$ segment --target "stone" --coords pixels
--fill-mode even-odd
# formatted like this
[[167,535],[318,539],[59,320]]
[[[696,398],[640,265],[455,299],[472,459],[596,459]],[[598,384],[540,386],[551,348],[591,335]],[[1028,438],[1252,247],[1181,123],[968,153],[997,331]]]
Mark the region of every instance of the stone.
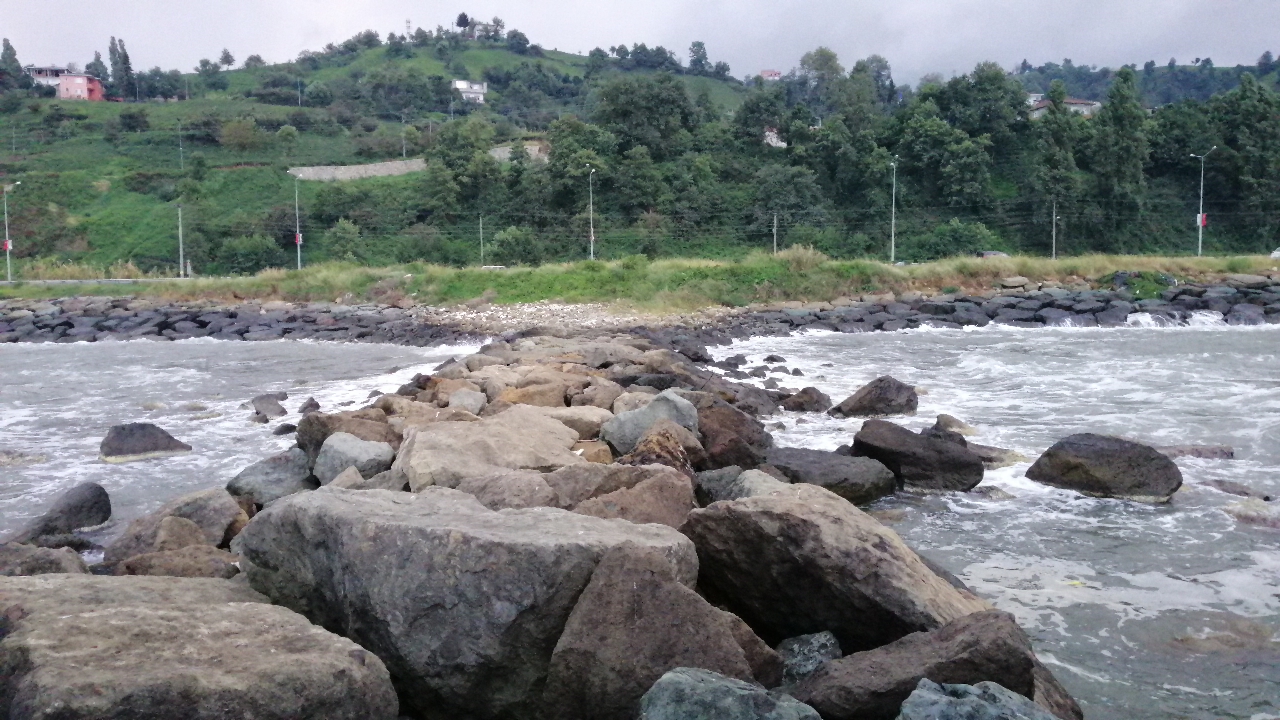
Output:
[[283,393],[270,393],[254,397],[250,404],[257,414],[264,416],[269,419],[279,418],[288,414],[287,410],[281,405],[281,400],[287,399],[287,395]]
[[695,542],[701,566],[698,585],[709,600],[741,617],[767,642],[775,644],[789,637],[825,631],[833,632],[844,651],[860,651],[884,645],[913,632],[936,629],[964,615],[988,609],[990,605],[942,580],[891,530],[847,501],[816,485],[785,485],[769,494],[714,504],[691,512],[681,531]]
[[1234,459],[1234,449],[1230,446],[1180,445],[1178,446],[1163,446],[1153,448],[1159,453],[1171,459],[1186,457],[1205,459]]
[[543,479],[556,491],[560,498],[559,508],[570,509],[591,498],[610,494],[619,490],[634,487],[645,480],[662,475],[681,475],[667,466],[636,466],[608,464],[583,463],[566,467],[543,475]]
[[392,470],[385,471],[369,478],[364,478],[357,469],[349,467],[322,489],[377,490],[398,491],[408,491],[407,482],[402,475],[396,473]]
[[1022,288],[1032,283],[1031,281],[1024,277],[1020,276],[1002,278],[999,282],[1000,287],[1011,289]]
[[743,469],[737,466],[730,466],[725,468],[703,471],[696,474],[694,480],[695,497],[700,506],[704,506],[721,499],[728,499],[728,493],[729,489],[742,473]]
[[237,556],[209,545],[190,545],[181,548],[137,555],[120,562],[115,569],[116,575],[134,575],[167,576],[191,578],[219,578],[228,579],[239,573]]
[[100,446],[100,460],[111,463],[120,463],[186,454],[192,451],[192,446],[177,440],[167,432],[152,423],[133,423],[111,427]]
[[880,462],[867,457],[853,457],[826,451],[797,448],[775,448],[768,450],[766,458],[768,464],[779,469],[791,483],[808,483],[823,487],[855,504],[861,505],[868,504],[882,497],[893,494],[897,488],[897,481],[894,474]]
[[1269,502],[1274,498],[1270,495],[1256,490],[1243,484],[1233,481],[1221,479],[1213,479],[1204,483],[1222,492],[1248,498],[1256,498],[1265,502]]
[[934,490],[950,490],[967,491],[980,483],[984,473],[984,467],[981,459],[965,447],[937,437],[916,434],[905,428],[886,421],[873,419],[865,422],[854,438],[853,454],[877,460],[890,470],[901,484],[907,487]]
[[104,563],[113,567],[116,563],[134,556],[154,551],[161,524],[165,517],[175,516],[187,519],[198,525],[204,534],[207,544],[215,546],[224,545],[230,541],[229,532],[236,527],[246,514],[226,490],[219,487],[184,495],[165,504],[155,512],[133,520],[119,537],[105,548]]
[[940,685],[927,679],[921,679],[915,689],[902,705],[897,720],[1056,720],[1055,716],[1026,698],[1011,691],[992,681],[979,682],[975,685],[955,684]]
[[636,523],[656,523],[678,529],[683,525],[690,511],[696,507],[691,479],[677,472],[663,472],[643,480],[631,487],[620,489],[582,501],[572,509],[576,513],[603,518],[620,518]]
[[546,472],[586,461],[570,450],[579,440],[578,432],[545,415],[540,410],[517,405],[497,415],[474,422],[438,422],[409,430],[409,435],[391,467],[404,476],[414,493],[430,485],[453,487],[465,477],[487,474],[498,469],[526,469]]
[[640,409],[651,403],[657,395],[638,392],[625,392],[615,399],[611,407],[613,414],[618,415]]
[[489,474],[465,478],[457,486],[457,490],[473,495],[483,505],[491,510],[516,509],[535,507],[559,507],[559,496],[543,478],[542,474],[531,470],[502,470]]
[[783,410],[798,412],[825,412],[833,406],[830,397],[813,387],[806,387],[799,392],[784,400],[781,404]]
[[580,393],[572,397],[571,406],[593,406],[612,411],[616,400],[624,394],[624,389],[618,383],[602,378],[593,378],[592,383]]
[[595,440],[591,441],[581,441],[575,444],[570,450],[579,455],[588,462],[595,463],[608,464],[614,462],[614,457],[611,449],[608,444],[602,441]]
[[698,409],[699,431],[703,439],[703,446],[708,458],[706,464],[708,468],[721,468],[735,465],[745,469],[752,469],[763,463],[765,454],[774,442],[760,420],[717,397],[707,393],[699,393],[692,401]]
[[651,402],[643,408],[615,415],[601,427],[600,438],[610,444],[618,454],[629,454],[653,424],[662,419],[668,419],[696,434],[698,430],[698,411],[693,404],[672,390],[666,390],[655,396]]
[[307,414],[320,411],[321,407],[314,397],[310,397],[299,406],[298,413],[305,416]]
[[286,720],[308,717],[342,720],[396,720],[399,704],[385,667],[374,654],[313,624],[292,611],[264,603],[264,598],[240,584],[224,580],[147,577],[106,577],[87,575],[47,575],[0,580],[0,606],[8,608],[6,633],[0,640],[0,664],[6,671],[6,718],[147,718],[156,720],[231,719]]
[[1182,475],[1176,464],[1153,448],[1120,438],[1084,433],[1064,438],[1045,451],[1025,473],[1028,478],[1047,485],[1074,490],[1090,496],[1119,498],[1156,503],[1168,502],[1182,484]]
[[[682,568],[660,552],[619,545],[604,555],[569,617],[552,655],[544,694],[547,716],[593,720],[630,720],[636,716],[642,695],[668,671],[682,667],[703,669],[748,682],[756,680],[754,670],[735,634],[733,616],[710,605],[691,588],[696,578],[679,576]],[[753,644],[772,653],[757,637]],[[772,670],[781,664],[775,656]]]
[[938,430],[952,432],[965,436],[977,435],[977,430],[970,425],[950,415],[944,414],[939,414],[933,427]]
[[70,548],[45,548],[15,542],[0,544],[0,576],[23,576],[72,573],[85,574],[90,571],[78,554]]
[[110,498],[106,490],[96,483],[88,482],[76,486],[58,496],[44,513],[7,538],[4,542],[26,543],[34,541],[44,536],[67,535],[80,528],[100,525],[109,519],[112,511]]
[[829,661],[839,659],[842,655],[838,640],[831,632],[822,632],[785,639],[778,645],[777,652],[783,663],[784,671],[783,684],[790,686],[812,675]]
[[295,433],[298,425],[290,423],[282,423],[272,430],[272,434],[275,436],[282,436]]
[[485,394],[482,392],[465,389],[461,389],[453,392],[450,396],[448,407],[453,408],[459,408],[478,416],[487,404],[488,400]]
[[[682,427],[667,419],[662,419],[652,426],[630,452],[618,458],[616,462],[623,465],[661,465],[669,467],[692,479],[694,474],[689,449],[690,444],[701,452],[701,447],[695,438]],[[690,436],[682,437],[680,430]]]
[[587,405],[587,406],[540,408],[539,411],[546,416],[556,420],[578,432],[579,438],[585,440],[598,439],[602,425],[614,417],[613,413],[603,408]]
[[1230,515],[1238,521],[1247,524],[1280,529],[1280,503],[1272,503],[1256,498],[1251,498],[1224,506],[1223,511]]
[[315,462],[313,473],[317,481],[322,485],[327,484],[346,468],[354,466],[366,478],[371,477],[390,468],[397,455],[389,443],[363,440],[353,435],[343,432],[335,432],[325,440]]
[[306,451],[294,446],[286,451],[260,461],[244,469],[228,482],[226,489],[232,496],[249,498],[256,505],[265,506],[283,497],[315,487]]
[[521,388],[508,388],[500,393],[497,400],[510,403],[554,408],[566,406],[566,399],[567,387],[561,383],[534,384]]
[[343,634],[384,660],[406,705],[402,712],[432,720],[461,717],[488,718],[536,717],[553,649],[600,559],[612,548],[625,543],[651,549],[669,558],[681,577],[694,578],[698,561],[691,542],[668,527],[594,518],[550,508],[490,511],[468,494],[440,487],[429,487],[416,494],[369,491],[327,490],[288,497],[258,514],[238,539],[250,584],[278,604],[304,612],[313,622]]
[[791,689],[797,699],[815,708],[825,720],[894,720],[903,704],[924,677],[950,684],[971,684],[995,680],[1027,699],[1034,695],[1034,659],[1029,640],[1010,614],[989,609],[961,617],[934,631],[913,633],[882,647],[854,653],[827,663],[814,674]]
[[828,411],[831,416],[840,418],[857,417],[879,417],[891,415],[914,415],[918,406],[918,395],[914,387],[903,383],[889,376],[882,376],[863,387],[841,403]]
[[176,550],[190,546],[200,545],[212,547],[200,526],[188,519],[177,516],[167,516],[160,521],[153,547],[155,551],[159,552]]
[[732,483],[727,486],[721,496],[716,496],[714,500],[733,500],[770,494],[788,487],[789,483],[784,476],[776,477],[764,471],[770,467],[762,465],[762,469],[746,470],[739,474]]
[[307,453],[310,462],[314,463],[326,439],[335,432],[344,432],[366,441],[388,443],[394,449],[398,450],[402,442],[402,434],[384,421],[373,420],[346,413],[325,414],[321,413],[306,414],[298,424],[297,435],[297,445]]
[[766,690],[757,685],[726,677],[710,671],[692,668],[678,668],[664,674],[642,697],[640,705],[640,720],[820,720],[817,712],[786,694]]
[[459,390],[466,390],[474,392],[479,392],[481,388],[469,380],[460,378],[456,379],[445,378],[436,380],[431,388],[434,392],[433,397],[435,403],[441,407],[450,407],[452,393]]
[[1025,455],[1016,451],[997,447],[970,443],[966,445],[967,449],[981,460],[985,470],[991,470],[998,469],[1029,461]]

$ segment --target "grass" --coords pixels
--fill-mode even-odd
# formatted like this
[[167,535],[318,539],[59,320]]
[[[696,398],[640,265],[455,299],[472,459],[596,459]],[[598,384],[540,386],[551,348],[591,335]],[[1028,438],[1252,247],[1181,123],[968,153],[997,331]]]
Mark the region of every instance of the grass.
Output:
[[298,271],[268,270],[251,277],[197,279],[183,283],[94,284],[93,278],[142,276],[134,267],[119,264],[105,270],[65,263],[27,262],[17,267],[21,279],[84,279],[84,284],[53,286],[21,283],[0,288],[0,298],[44,298],[77,295],[143,295],[172,300],[217,299],[280,299],[292,301],[392,302],[406,295],[426,304],[451,304],[487,295],[499,304],[553,300],[565,302],[618,302],[653,311],[717,306],[738,306],[785,301],[821,301],[883,291],[974,292],[993,289],[1001,278],[1018,275],[1037,281],[1074,282],[1096,280],[1117,271],[1163,273],[1184,281],[1212,280],[1228,273],[1276,271],[1276,262],[1265,256],[1222,258],[1185,258],[1093,255],[1055,260],[1021,257],[990,259],[959,258],[912,266],[894,266],[867,260],[833,261],[808,248],[791,248],[776,256],[759,252],[736,262],[679,259],[652,261],[637,256],[611,262],[590,261],[495,270],[414,264],[373,268],[344,263],[324,263]]

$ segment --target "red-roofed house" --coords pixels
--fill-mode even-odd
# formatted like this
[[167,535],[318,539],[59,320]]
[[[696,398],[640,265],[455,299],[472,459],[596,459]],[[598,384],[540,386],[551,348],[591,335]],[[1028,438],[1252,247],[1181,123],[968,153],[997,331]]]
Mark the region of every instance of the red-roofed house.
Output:
[[59,99],[74,100],[99,101],[105,100],[104,90],[101,81],[97,78],[89,75],[79,74],[64,74],[59,77],[58,92]]

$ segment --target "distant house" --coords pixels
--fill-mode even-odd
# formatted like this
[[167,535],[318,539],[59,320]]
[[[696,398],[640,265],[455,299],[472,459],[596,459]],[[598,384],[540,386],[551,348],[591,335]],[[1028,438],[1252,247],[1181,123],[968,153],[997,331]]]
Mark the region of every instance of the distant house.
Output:
[[55,66],[27,66],[23,68],[25,73],[29,76],[38,84],[57,88],[60,84],[60,80],[63,75],[68,74],[68,68]]
[[[1072,112],[1087,117],[1092,117],[1100,111],[1103,105],[1101,102],[1072,98],[1067,98],[1064,102],[1067,109]],[[1045,115],[1053,102],[1046,99],[1040,99],[1031,106],[1030,115],[1031,119],[1040,119]]]
[[763,141],[765,145],[775,148],[787,148],[788,144],[780,138],[779,131],[775,128],[766,128],[764,132]]
[[459,91],[464,101],[484,104],[487,91],[487,83],[475,83],[465,80],[455,79],[453,82],[453,88]]
[[782,77],[782,72],[775,70],[762,70],[759,74],[762,80],[767,82],[780,81]]
[[100,101],[106,100],[103,85],[99,79],[90,75],[78,74],[64,74],[59,78],[58,91],[58,99],[71,100]]

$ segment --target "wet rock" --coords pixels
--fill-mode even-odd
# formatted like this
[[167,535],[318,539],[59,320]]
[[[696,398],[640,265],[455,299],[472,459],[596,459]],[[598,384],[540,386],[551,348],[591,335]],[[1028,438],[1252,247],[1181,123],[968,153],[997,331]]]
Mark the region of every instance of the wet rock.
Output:
[[601,427],[600,438],[610,444],[617,453],[624,455],[631,452],[653,424],[662,419],[668,419],[696,434],[699,428],[697,407],[672,390],[666,390],[659,394],[647,405],[640,409],[615,415]]
[[777,651],[782,660],[784,668],[784,685],[790,686],[812,675],[829,661],[838,659],[843,656],[837,638],[831,632],[823,632],[800,636],[783,640],[777,647]]
[[140,718],[163,720],[254,718],[261,720],[292,720],[303,716],[337,720],[395,720],[399,705],[387,671],[377,657],[348,640],[321,629],[294,612],[264,603],[264,598],[241,585],[223,580],[146,577],[105,577],[86,575],[46,575],[0,580],[0,592],[10,625],[0,643],[0,665],[9,669],[6,689],[21,702],[5,709],[17,712],[11,717]]
[[703,446],[707,455],[706,467],[711,468],[736,466],[746,469],[752,469],[764,462],[765,454],[774,442],[760,420],[717,397],[709,393],[685,393],[687,398],[697,407],[698,429],[703,439]]
[[857,417],[878,417],[903,414],[912,415],[916,412],[918,405],[918,395],[914,387],[901,382],[889,376],[882,376],[863,387],[838,405],[830,409],[829,414],[838,418]]
[[349,467],[356,467],[363,477],[367,478],[389,469],[397,456],[390,444],[383,442],[366,441],[345,432],[335,432],[325,440],[315,462],[313,473],[317,481],[322,485],[329,483],[341,472]]
[[816,709],[825,720],[894,720],[903,704],[925,677],[939,682],[971,684],[987,681],[998,681],[1026,699],[1034,695],[1033,656],[1028,638],[1009,614],[991,609],[961,617],[934,631],[913,633],[882,647],[855,653],[827,663],[813,675],[792,688],[795,697]]
[[1177,465],[1151,447],[1114,437],[1085,433],[1070,436],[1059,441],[1045,452],[1026,472],[1027,478],[1052,486],[1073,490],[1095,497],[1111,497],[1150,502],[1167,502],[1182,485],[1182,477]]
[[1205,459],[1234,459],[1234,449],[1230,446],[1183,445],[1178,446],[1165,446],[1153,448],[1159,453],[1171,459],[1187,457]]
[[326,439],[333,433],[340,432],[349,434],[366,441],[388,443],[394,449],[399,449],[402,441],[401,433],[387,423],[385,413],[378,411],[382,416],[382,421],[371,419],[372,413],[360,417],[353,413],[337,413],[333,414],[313,413],[305,415],[298,425],[297,434],[297,443],[307,454],[310,462],[314,463]]
[[155,458],[167,457],[189,453],[191,446],[177,440],[167,432],[155,425],[148,423],[133,423],[111,427],[100,446],[100,460],[111,463],[120,463]]
[[784,410],[808,412],[825,412],[832,407],[832,402],[829,397],[814,387],[807,387],[783,401],[781,406]]
[[314,397],[310,397],[300,405],[298,412],[300,415],[304,415],[315,412],[319,412],[321,408],[320,404],[316,401]]
[[297,425],[290,423],[282,423],[272,430],[272,434],[275,436],[282,436],[292,434],[297,431]]
[[974,685],[954,684],[941,685],[922,678],[916,688],[903,704],[896,720],[1056,720],[1055,716],[1026,698],[1008,690],[995,682],[987,681]]
[[952,490],[967,491],[981,482],[984,472],[982,460],[963,446],[935,437],[919,435],[895,424],[880,420],[868,420],[854,437],[853,455],[869,457],[879,461],[893,473],[899,482],[908,487],[935,490]]
[[[47,548],[17,543],[2,543],[0,547],[0,576],[25,576],[49,574],[72,573],[84,574],[90,572],[75,550],[67,548]],[[3,585],[0,585],[0,598],[3,598]]]
[[45,536],[67,535],[80,528],[100,525],[111,517],[111,502],[106,490],[96,483],[87,482],[76,486],[57,497],[45,513],[29,522],[26,526],[6,538],[5,542],[22,543],[33,543]]
[[182,517],[195,523],[203,531],[207,544],[214,546],[224,545],[230,541],[229,532],[241,526],[246,514],[228,492],[222,488],[213,488],[183,496],[170,501],[154,512],[131,522],[119,538],[106,547],[103,563],[111,567],[121,561],[141,554],[153,552],[162,521],[169,516]]
[[944,414],[939,414],[933,427],[938,430],[952,432],[965,436],[977,435],[977,430],[968,424],[950,415]]
[[503,718],[536,716],[555,644],[598,563],[608,550],[628,543],[666,556],[685,579],[694,577],[698,563],[691,542],[668,527],[594,518],[549,508],[490,511],[466,493],[431,486],[418,494],[328,490],[289,497],[262,511],[242,534],[238,544],[248,563],[249,583],[279,604],[304,612],[314,622],[341,632],[384,660],[408,706],[403,711],[429,718]]
[[1280,503],[1272,503],[1256,498],[1252,498],[1223,507],[1223,511],[1230,515],[1240,522],[1252,525],[1280,529]]
[[248,498],[257,505],[264,506],[290,494],[312,489],[317,486],[311,479],[311,472],[306,452],[295,446],[284,452],[260,461],[244,469],[228,482],[226,489],[232,496]]
[[230,553],[208,545],[190,545],[182,548],[138,555],[120,562],[114,571],[118,575],[170,576],[189,578],[217,578],[228,579],[239,573],[238,557]]
[[768,464],[779,469],[791,483],[808,483],[823,487],[855,504],[866,504],[893,493],[898,486],[893,472],[877,461],[866,457],[851,457],[831,452],[798,448],[771,448],[766,457]]
[[985,469],[990,470],[998,469],[1029,461],[1027,457],[1017,451],[972,443],[968,443],[966,447],[971,452],[979,457]]
[[1268,503],[1274,499],[1271,495],[1257,491],[1247,486],[1237,482],[1227,480],[1216,479],[1209,480],[1206,484],[1220,491],[1230,494],[1248,498],[1255,498]]
[[723,676],[707,670],[688,668],[678,668],[663,675],[641,699],[640,720],[820,720],[817,712],[786,694],[772,692],[753,684]]
[[[734,631],[736,618],[710,605],[692,589],[695,577],[680,575],[682,568],[660,552],[623,546],[610,550],[600,561],[568,619],[552,655],[544,694],[548,717],[571,717],[586,720],[629,720],[637,715],[642,695],[660,678],[674,668],[700,668],[749,682],[757,677]],[[753,645],[773,654],[758,638],[750,637]]]
[[682,531],[695,542],[701,564],[699,585],[709,599],[743,618],[766,642],[777,643],[786,638],[828,630],[833,633],[847,652],[882,646],[915,631],[935,629],[957,618],[989,607],[985,602],[956,589],[932,572],[894,532],[841,498],[814,485],[784,485],[770,494],[716,504],[691,512]]
[[677,471],[667,470],[663,465],[650,468],[664,467],[664,471],[654,473],[632,486],[592,497],[577,504],[572,510],[576,513],[607,519],[615,518],[637,523],[655,523],[678,529],[684,524],[689,512],[696,506],[692,483],[688,477]]
[[282,417],[288,414],[287,410],[281,405],[281,401],[287,399],[287,394],[282,392],[280,393],[270,393],[258,396],[252,399],[251,404],[256,413],[270,419]]

